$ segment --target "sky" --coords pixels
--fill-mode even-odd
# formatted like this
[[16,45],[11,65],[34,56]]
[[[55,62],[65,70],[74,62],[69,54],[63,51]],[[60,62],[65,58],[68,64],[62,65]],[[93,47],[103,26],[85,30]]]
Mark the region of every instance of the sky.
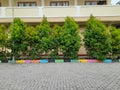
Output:
[[119,1],[120,1],[120,0],[115,0],[111,0],[112,5],[114,5]]

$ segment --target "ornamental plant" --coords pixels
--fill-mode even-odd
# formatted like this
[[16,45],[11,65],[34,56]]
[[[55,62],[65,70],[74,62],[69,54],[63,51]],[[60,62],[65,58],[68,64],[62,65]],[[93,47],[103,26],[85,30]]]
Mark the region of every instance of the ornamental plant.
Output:
[[108,54],[110,53],[112,48],[111,43],[112,43],[111,40],[110,34],[105,25],[93,16],[91,15],[88,21],[87,22],[86,28],[84,34],[84,45],[87,51],[87,53],[90,57],[91,58],[95,58],[101,60],[102,60],[106,59]]
[[78,52],[81,45],[81,39],[78,25],[74,20],[73,18],[67,17],[65,20],[65,22],[62,29],[63,33],[61,35],[60,40],[61,38],[60,47],[61,48],[63,55],[64,53],[64,58],[67,59],[74,59],[78,58]]
[[58,25],[56,24],[55,23],[54,28],[53,26],[51,33],[52,31],[51,35],[52,39],[52,43],[53,45],[52,46],[50,55],[52,59],[58,59],[59,57],[59,53],[61,52],[60,48],[60,44],[61,40],[60,38],[63,32],[62,28]]
[[10,47],[12,55],[13,56],[18,58],[23,54],[24,50],[23,51],[24,47],[24,42],[25,38],[23,37],[25,37],[25,33],[26,25],[20,18],[14,18],[14,20],[12,24],[11,22],[10,29],[10,38],[9,39]]
[[25,30],[25,38],[24,36],[25,39],[23,43],[24,49],[24,53],[29,56],[30,59],[34,59],[37,58],[38,54],[36,49],[35,51],[35,46],[37,42],[36,43],[37,39],[37,33],[38,33],[36,29],[32,26],[27,26]]
[[37,33],[38,31],[37,36],[37,42],[35,46],[35,47],[37,51],[40,55],[43,54],[48,54],[49,53],[51,49],[53,44],[52,43],[52,38],[50,34],[51,34],[51,28],[49,22],[48,22],[46,17],[43,17],[43,18],[42,22],[38,25],[36,27]]
[[5,60],[3,61],[7,60],[7,53],[9,53],[8,49],[7,48],[7,44],[8,36],[5,25],[1,24],[3,25],[0,25],[0,60]]
[[111,36],[112,42],[111,46],[112,44],[112,55],[113,57],[112,58],[114,59],[118,57],[119,55],[120,57],[120,28],[117,28],[113,26],[110,26],[109,28]]

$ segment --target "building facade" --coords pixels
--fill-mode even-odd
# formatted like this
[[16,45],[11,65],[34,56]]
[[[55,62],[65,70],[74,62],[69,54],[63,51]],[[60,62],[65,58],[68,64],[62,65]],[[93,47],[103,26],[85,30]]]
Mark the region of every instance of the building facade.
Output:
[[22,7],[25,6],[29,7],[27,6],[69,6],[84,5],[110,5],[111,4],[111,0],[0,0],[0,6],[4,7],[13,6],[11,5],[16,6]]
[[[94,16],[99,19],[107,25],[105,26],[115,25],[113,26],[120,27],[120,5],[112,6],[111,4],[111,0],[0,0],[0,24],[4,24],[9,27],[10,24],[13,20],[13,18],[18,17],[22,19],[25,22],[32,25],[36,25],[41,22],[43,16],[46,16],[48,20],[51,24],[52,25],[58,23],[56,24],[62,25],[64,22],[66,16],[69,16],[74,18],[76,22],[80,25],[80,31],[83,32],[87,21],[88,20],[90,15],[92,14]],[[84,54],[86,53],[84,47],[81,47],[80,50],[80,54]]]

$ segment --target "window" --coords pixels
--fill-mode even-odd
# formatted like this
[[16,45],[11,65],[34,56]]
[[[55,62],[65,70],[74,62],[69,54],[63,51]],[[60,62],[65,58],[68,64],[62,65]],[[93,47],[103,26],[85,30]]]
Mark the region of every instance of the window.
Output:
[[25,3],[24,5],[25,7],[29,7],[30,5],[30,3]]
[[62,3],[63,2],[59,2],[58,1],[57,6],[63,6]]
[[19,7],[23,7],[25,5],[23,3],[19,3],[18,5]]
[[31,6],[36,6],[36,3],[31,3]]
[[49,5],[52,6],[56,6],[56,4],[57,3],[53,2]]
[[69,6],[69,2],[63,2],[63,6]]
[[33,6],[37,6],[36,2],[18,2],[18,6],[21,7],[28,7]]
[[85,5],[90,5],[90,2],[86,2]]
[[50,1],[50,6],[69,6],[69,2],[67,1],[52,1],[51,3]]
[[97,2],[92,2],[92,5],[97,5]]
[[99,0],[98,3],[98,5],[106,5],[107,4],[106,0]]
[[97,1],[85,1],[85,5],[97,5]]

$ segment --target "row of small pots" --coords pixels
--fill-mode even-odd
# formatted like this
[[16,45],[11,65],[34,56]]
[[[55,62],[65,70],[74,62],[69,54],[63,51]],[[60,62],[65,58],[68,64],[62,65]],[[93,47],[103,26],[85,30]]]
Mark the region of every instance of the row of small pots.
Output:
[[114,61],[116,60],[106,59],[102,61],[94,59],[83,59],[75,60],[77,59],[71,60],[57,59],[54,60],[52,59],[47,60],[49,59],[41,59],[39,60],[8,60],[8,63],[13,63],[22,64],[27,63],[25,64],[30,63],[48,63],[52,62],[59,63],[67,62],[71,62],[75,63],[73,62],[80,63],[97,63],[101,62],[108,63],[115,62],[119,62],[119,60]]

